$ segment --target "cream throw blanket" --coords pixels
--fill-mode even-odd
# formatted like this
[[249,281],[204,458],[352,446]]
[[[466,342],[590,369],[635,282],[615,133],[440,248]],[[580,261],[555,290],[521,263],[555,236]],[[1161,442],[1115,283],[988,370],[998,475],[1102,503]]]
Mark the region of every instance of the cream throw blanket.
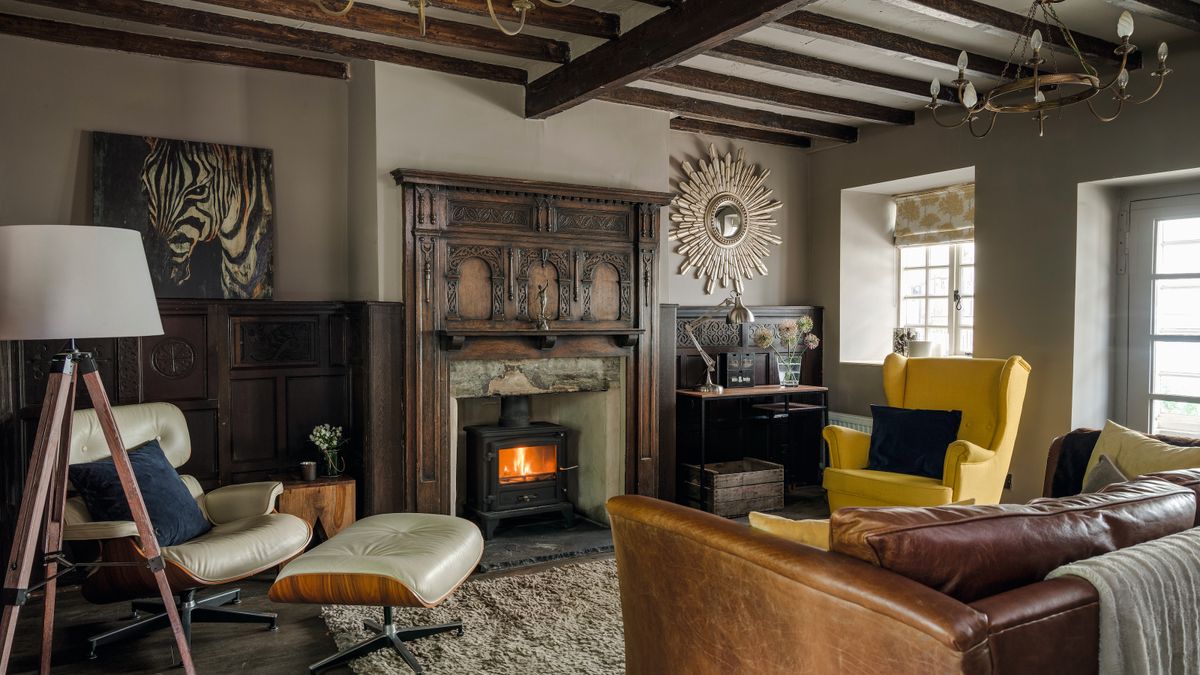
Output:
[[1099,662],[1101,675],[1183,675],[1200,673],[1200,527],[1060,567],[1049,574],[1048,579],[1071,574],[1085,579],[1098,590],[1100,615]]

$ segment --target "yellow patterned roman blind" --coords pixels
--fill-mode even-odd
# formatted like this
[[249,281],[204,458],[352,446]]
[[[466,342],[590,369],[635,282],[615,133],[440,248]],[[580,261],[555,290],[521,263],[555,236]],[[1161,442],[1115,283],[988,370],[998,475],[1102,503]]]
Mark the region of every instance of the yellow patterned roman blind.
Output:
[[895,242],[896,246],[911,246],[968,242],[973,241],[975,209],[975,185],[971,183],[949,186],[921,192],[894,196],[896,205]]

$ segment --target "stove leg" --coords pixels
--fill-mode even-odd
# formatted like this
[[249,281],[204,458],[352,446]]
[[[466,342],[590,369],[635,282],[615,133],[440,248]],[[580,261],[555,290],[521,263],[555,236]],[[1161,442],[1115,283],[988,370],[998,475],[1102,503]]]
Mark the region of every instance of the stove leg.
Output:
[[565,502],[561,505],[562,515],[565,522],[564,528],[569,529],[575,525],[575,514],[573,505],[569,502]]

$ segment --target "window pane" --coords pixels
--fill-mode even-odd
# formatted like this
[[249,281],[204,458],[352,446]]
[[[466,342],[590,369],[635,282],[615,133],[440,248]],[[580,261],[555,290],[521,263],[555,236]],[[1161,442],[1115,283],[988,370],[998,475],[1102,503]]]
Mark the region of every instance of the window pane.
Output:
[[928,331],[928,340],[940,346],[941,354],[949,354],[949,333],[947,328],[934,328],[930,327]]
[[916,340],[925,340],[925,329],[923,326],[919,327],[914,326],[909,328],[911,328],[916,336]]
[[1152,404],[1151,417],[1151,433],[1193,437],[1200,437],[1200,404],[1187,402],[1163,401],[1154,400]]
[[1154,342],[1153,389],[1152,393],[1182,396],[1200,396],[1200,342],[1159,342]]
[[973,265],[975,262],[975,246],[973,242],[961,244],[959,246],[959,262],[963,265]]
[[928,303],[927,309],[928,313],[928,318],[927,323],[932,326],[948,326],[948,316],[949,304],[947,300],[943,299],[931,299]]
[[973,353],[973,329],[968,328],[964,328],[959,330],[959,352],[963,354],[969,354]]
[[907,299],[903,301],[901,320],[902,325],[913,326],[925,324],[925,305],[926,301],[922,299]]
[[1155,270],[1157,274],[1200,273],[1200,218],[1190,218],[1186,219],[1157,221],[1157,233]]
[[974,320],[974,297],[963,297],[961,300],[962,309],[958,311],[958,316],[960,325],[965,326],[973,326]]
[[1155,281],[1154,330],[1157,335],[1200,335],[1200,279],[1169,279]]
[[904,270],[901,275],[901,293],[902,297],[924,296],[926,293],[925,269],[914,269],[912,270]]
[[930,268],[928,271],[929,278],[928,287],[928,294],[932,296],[945,296],[949,295],[949,268]]
[[900,249],[901,268],[922,267],[925,265],[926,255],[926,247],[904,247]]
[[964,266],[960,268],[960,277],[958,289],[962,295],[975,295],[975,283],[974,266]]
[[929,260],[928,264],[931,266],[942,265],[949,265],[950,257],[951,244],[941,244],[943,245],[928,246]]

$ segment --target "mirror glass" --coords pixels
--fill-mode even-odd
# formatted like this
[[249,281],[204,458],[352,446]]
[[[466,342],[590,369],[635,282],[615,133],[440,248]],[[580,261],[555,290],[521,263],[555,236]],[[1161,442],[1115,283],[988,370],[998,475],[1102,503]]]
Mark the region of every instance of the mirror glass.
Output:
[[720,204],[715,211],[710,227],[714,233],[727,239],[734,238],[740,231],[743,225],[741,211],[733,201],[725,201]]

